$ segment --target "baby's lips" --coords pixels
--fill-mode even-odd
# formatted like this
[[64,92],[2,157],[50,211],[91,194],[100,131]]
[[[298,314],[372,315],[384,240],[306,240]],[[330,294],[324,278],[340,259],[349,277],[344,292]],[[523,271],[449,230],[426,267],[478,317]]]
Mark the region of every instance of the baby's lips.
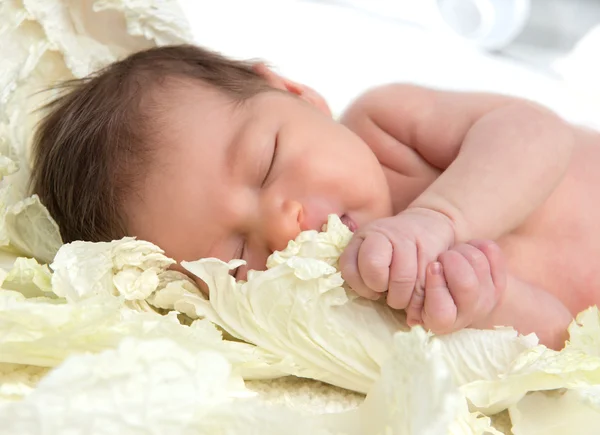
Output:
[[358,227],[357,224],[347,215],[345,214],[340,217],[341,222],[348,227],[351,232],[355,232]]

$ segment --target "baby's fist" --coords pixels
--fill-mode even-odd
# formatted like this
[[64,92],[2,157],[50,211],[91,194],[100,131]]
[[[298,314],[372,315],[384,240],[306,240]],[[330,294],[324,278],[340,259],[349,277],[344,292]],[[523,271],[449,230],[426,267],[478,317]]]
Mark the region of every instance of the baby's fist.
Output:
[[449,333],[469,326],[475,327],[487,318],[496,306],[506,286],[506,267],[502,252],[499,246],[492,241],[472,241],[465,244],[458,245],[439,256],[438,261],[430,264],[427,269],[425,289],[425,299],[421,315],[424,327],[438,334]]

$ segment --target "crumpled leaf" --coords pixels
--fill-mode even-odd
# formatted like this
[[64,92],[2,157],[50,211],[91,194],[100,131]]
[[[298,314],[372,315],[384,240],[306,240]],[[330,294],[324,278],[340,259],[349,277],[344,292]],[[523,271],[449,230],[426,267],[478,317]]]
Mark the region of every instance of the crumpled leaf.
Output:
[[447,362],[441,340],[428,334],[419,326],[407,332],[399,332],[394,335],[390,351],[390,359],[384,363],[380,376],[369,392],[365,401],[358,409],[342,414],[337,414],[323,417],[326,427],[335,433],[343,433],[347,435],[377,434],[418,435],[432,434],[467,435],[502,434],[491,426],[491,420],[478,412],[470,412],[466,399],[458,390]]
[[600,357],[600,313],[597,307],[591,307],[578,314],[577,318],[570,325],[568,329],[569,333],[569,340],[567,347],[572,350],[579,350],[588,354]]
[[337,216],[333,215],[328,218],[328,221],[321,232],[311,230],[301,232],[295,240],[289,241],[285,250],[281,251],[276,251],[267,259],[267,268],[271,268],[297,258],[302,258],[308,260],[314,259],[325,263],[331,266],[337,266],[340,257],[344,249],[352,237],[352,233],[341,221]]
[[78,33],[75,28],[68,9],[68,5],[58,0],[23,0],[23,5],[30,17],[40,24],[47,39],[51,45],[51,49],[62,51],[67,67],[78,77],[84,76],[115,60],[114,56],[106,46],[85,34]]
[[438,336],[442,349],[442,353],[452,372],[457,385],[463,385],[474,381],[487,380],[496,380],[509,371],[514,360],[524,352],[538,345],[538,339],[533,333],[526,336],[519,335],[513,328],[501,327],[494,330],[477,330],[468,328],[457,331],[451,334]]
[[2,155],[0,155],[0,180],[1,180],[6,176],[10,175],[14,173],[18,170],[18,166],[17,165],[13,160],[6,156]]
[[568,343],[560,352],[549,349],[541,345],[535,346],[516,356],[504,373],[499,373],[498,379],[482,380],[476,380],[462,386],[462,390],[473,405],[487,414],[492,414],[514,405],[530,391],[542,391],[566,388],[579,388],[583,385],[591,386],[600,384],[600,357],[595,354],[593,336],[599,329],[600,320],[597,307],[593,307],[581,313],[570,327],[570,331],[574,332],[572,343]]
[[[600,429],[600,408],[590,405],[585,396],[586,389],[573,389],[565,391],[561,390],[551,393],[534,392],[527,395],[516,404],[509,408],[511,419],[513,424],[512,431],[514,435],[563,435],[567,434],[588,435],[597,435]],[[600,392],[597,385],[593,389],[596,402],[600,397]],[[591,394],[588,389],[587,394]]]
[[65,298],[70,302],[75,302],[99,294],[123,295],[126,300],[135,301],[142,301],[158,288],[159,282],[159,275],[176,262],[165,256],[163,251],[151,242],[137,241],[129,236],[118,241],[95,243],[78,241],[62,246],[56,255],[54,261],[50,266],[54,272],[52,279],[52,287],[57,295]]
[[5,223],[8,206],[7,206],[9,191],[8,187],[0,188],[0,246],[5,252],[10,243],[10,239]]
[[153,41],[158,45],[192,42],[193,38],[187,21],[177,1],[153,0],[96,0],[93,5],[93,10],[97,12],[106,11],[118,11],[124,15],[127,25],[127,33],[131,35],[142,36],[146,39]]
[[[210,303],[198,301],[198,307],[204,306],[204,312],[200,313],[219,325],[235,337],[251,343],[293,364],[290,373],[302,377],[308,377],[360,392],[366,392],[377,377],[382,363],[389,357],[392,335],[397,331],[406,329],[403,314],[380,303],[359,298],[349,290],[343,288],[343,281],[339,272],[319,256],[319,244],[324,237],[334,238],[331,234],[318,236],[314,231],[308,238],[297,240],[292,247],[294,254],[290,255],[285,251],[277,256],[283,261],[265,271],[254,271],[248,274],[248,282],[237,282],[228,272],[239,265],[239,260],[228,264],[216,259],[205,259],[194,262],[181,262],[184,267],[207,283],[210,293]],[[328,220],[333,232],[349,231],[333,214]],[[299,252],[315,257],[305,259],[293,255]],[[348,237],[339,237],[338,240],[347,242]],[[325,257],[330,259],[329,249]]]
[[491,419],[487,416],[478,411],[470,412],[468,403],[465,397],[461,395],[461,399],[457,403],[457,418],[449,424],[447,434],[450,435],[503,435],[505,434],[493,427]]
[[47,374],[49,368],[20,364],[0,363],[0,407],[7,402],[21,400],[34,390],[42,377]]
[[[13,186],[3,181],[4,187],[0,188],[0,249],[14,258],[18,256],[27,256],[34,257],[44,262],[51,261],[62,242],[58,226],[49,214],[46,208],[41,204],[37,195],[26,198],[13,203]],[[17,171],[17,166],[12,159],[0,154],[0,180],[5,175],[9,175]]]
[[358,416],[354,421],[346,417],[347,434],[399,434],[432,435],[446,433],[451,422],[456,419],[460,400],[464,402],[454,384],[450,372],[441,355],[438,340],[431,340],[422,328],[418,327],[409,332],[395,334],[391,344],[391,358],[382,366],[381,376],[370,391],[365,401],[356,412]]
[[15,260],[14,264],[2,282],[2,288],[9,290],[14,290],[19,292],[28,298],[41,297],[54,297],[51,283],[52,275],[49,267],[45,264],[39,264],[35,259],[31,258],[20,257]]
[[258,379],[276,377],[282,374],[277,367],[277,360],[273,360],[269,355],[249,344],[224,340],[221,333],[208,320],[197,320],[190,326],[181,325],[175,312],[162,316],[152,312],[135,311],[124,307],[120,298],[107,295],[100,295],[69,303],[62,299],[37,298],[28,299],[18,292],[0,289],[0,362],[52,367],[58,365],[67,357],[78,353],[95,352],[115,348],[125,337],[155,338],[160,339],[167,338],[194,352],[209,350],[220,352],[246,377]]
[[159,288],[146,299],[148,303],[154,307],[171,311],[173,310],[184,314],[191,319],[197,319],[202,317],[198,314],[206,304],[207,298],[187,276],[179,272],[171,270],[167,270],[159,275]]
[[[197,298],[189,305],[195,307],[197,316],[204,316],[219,325],[232,335],[293,363],[291,374],[316,379],[359,392],[366,392],[377,377],[382,364],[390,355],[391,339],[395,332],[407,329],[402,312],[396,311],[381,303],[359,298],[345,286],[336,265],[340,254],[351,237],[351,233],[336,215],[331,215],[325,232],[305,231],[283,251],[274,253],[270,258],[268,271],[249,271],[247,282],[236,282],[228,272],[243,263],[237,259],[227,264],[214,258],[182,263],[185,268],[207,283],[210,293],[210,302]],[[443,357],[449,365],[457,385],[483,379],[496,380],[508,370],[512,361],[520,354],[538,343],[534,336],[522,337],[509,327],[495,331],[465,330],[439,338]]]
[[[245,388],[239,374],[222,355],[211,351],[194,352],[169,339],[125,338],[118,347],[95,354],[73,355],[42,379],[37,387],[21,401],[0,406],[0,420],[5,421],[4,430],[25,435],[43,434],[50,435],[84,431],[97,434],[148,433],[178,433],[182,434],[211,433],[276,435],[281,434],[360,435],[367,433],[376,435],[483,434],[480,418],[477,427],[468,425],[466,403],[453,384],[449,370],[440,354],[439,342],[430,339],[421,328],[416,328],[410,332],[397,334],[393,340],[390,360],[384,365],[381,376],[363,404],[358,409],[326,415],[307,415],[291,408],[267,403]],[[463,422],[456,426],[448,432],[449,425],[454,421]]]
[[62,240],[59,229],[57,225],[50,215],[48,211],[41,203],[37,195],[33,195],[14,204],[7,209],[4,223],[10,244],[11,248],[15,250],[20,255],[34,257],[45,263],[51,262],[55,254],[62,244]]
[[25,400],[0,408],[0,420],[4,422],[3,428],[7,433],[32,434],[50,434],[87,432],[97,434],[146,433],[174,433],[173,429],[189,430],[202,416],[232,397],[242,397],[248,395],[239,376],[231,376],[231,368],[224,357],[214,352],[194,352],[190,349],[184,349],[169,339],[140,341],[132,338],[125,338],[115,350],[107,350],[97,355],[87,354],[72,356],[43,379],[38,386]]

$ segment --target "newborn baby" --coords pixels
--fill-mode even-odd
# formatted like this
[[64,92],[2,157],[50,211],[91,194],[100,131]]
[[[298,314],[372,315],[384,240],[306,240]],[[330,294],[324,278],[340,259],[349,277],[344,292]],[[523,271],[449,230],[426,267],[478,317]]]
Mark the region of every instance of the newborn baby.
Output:
[[301,230],[321,229],[329,214],[336,214],[355,233],[339,262],[343,277],[355,291],[366,298],[384,298],[392,308],[406,310],[408,321],[441,334],[467,327],[484,328],[510,324],[522,333],[535,332],[546,345],[561,349],[574,314],[600,301],[600,277],[596,272],[600,251],[600,207],[595,200],[600,182],[600,135],[568,124],[551,112],[528,101],[492,94],[448,92],[404,84],[392,84],[372,89],[357,99],[338,122],[333,119],[325,101],[313,90],[279,75],[263,64],[237,61],[198,47],[185,45],[149,49],[112,64],[91,77],[65,85],[65,92],[48,106],[49,113],[40,125],[35,138],[32,187],[58,223],[64,240],[106,241],[132,235],[156,243],[177,261],[214,257],[227,261],[239,257],[248,263],[235,272],[243,280],[248,269],[264,269],[268,255],[285,247]]

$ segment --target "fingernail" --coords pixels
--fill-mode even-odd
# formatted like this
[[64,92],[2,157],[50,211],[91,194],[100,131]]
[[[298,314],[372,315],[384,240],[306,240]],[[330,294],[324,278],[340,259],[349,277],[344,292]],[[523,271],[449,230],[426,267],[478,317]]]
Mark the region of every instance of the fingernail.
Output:
[[442,266],[440,262],[433,262],[430,267],[430,270],[433,275],[441,275],[442,273]]

